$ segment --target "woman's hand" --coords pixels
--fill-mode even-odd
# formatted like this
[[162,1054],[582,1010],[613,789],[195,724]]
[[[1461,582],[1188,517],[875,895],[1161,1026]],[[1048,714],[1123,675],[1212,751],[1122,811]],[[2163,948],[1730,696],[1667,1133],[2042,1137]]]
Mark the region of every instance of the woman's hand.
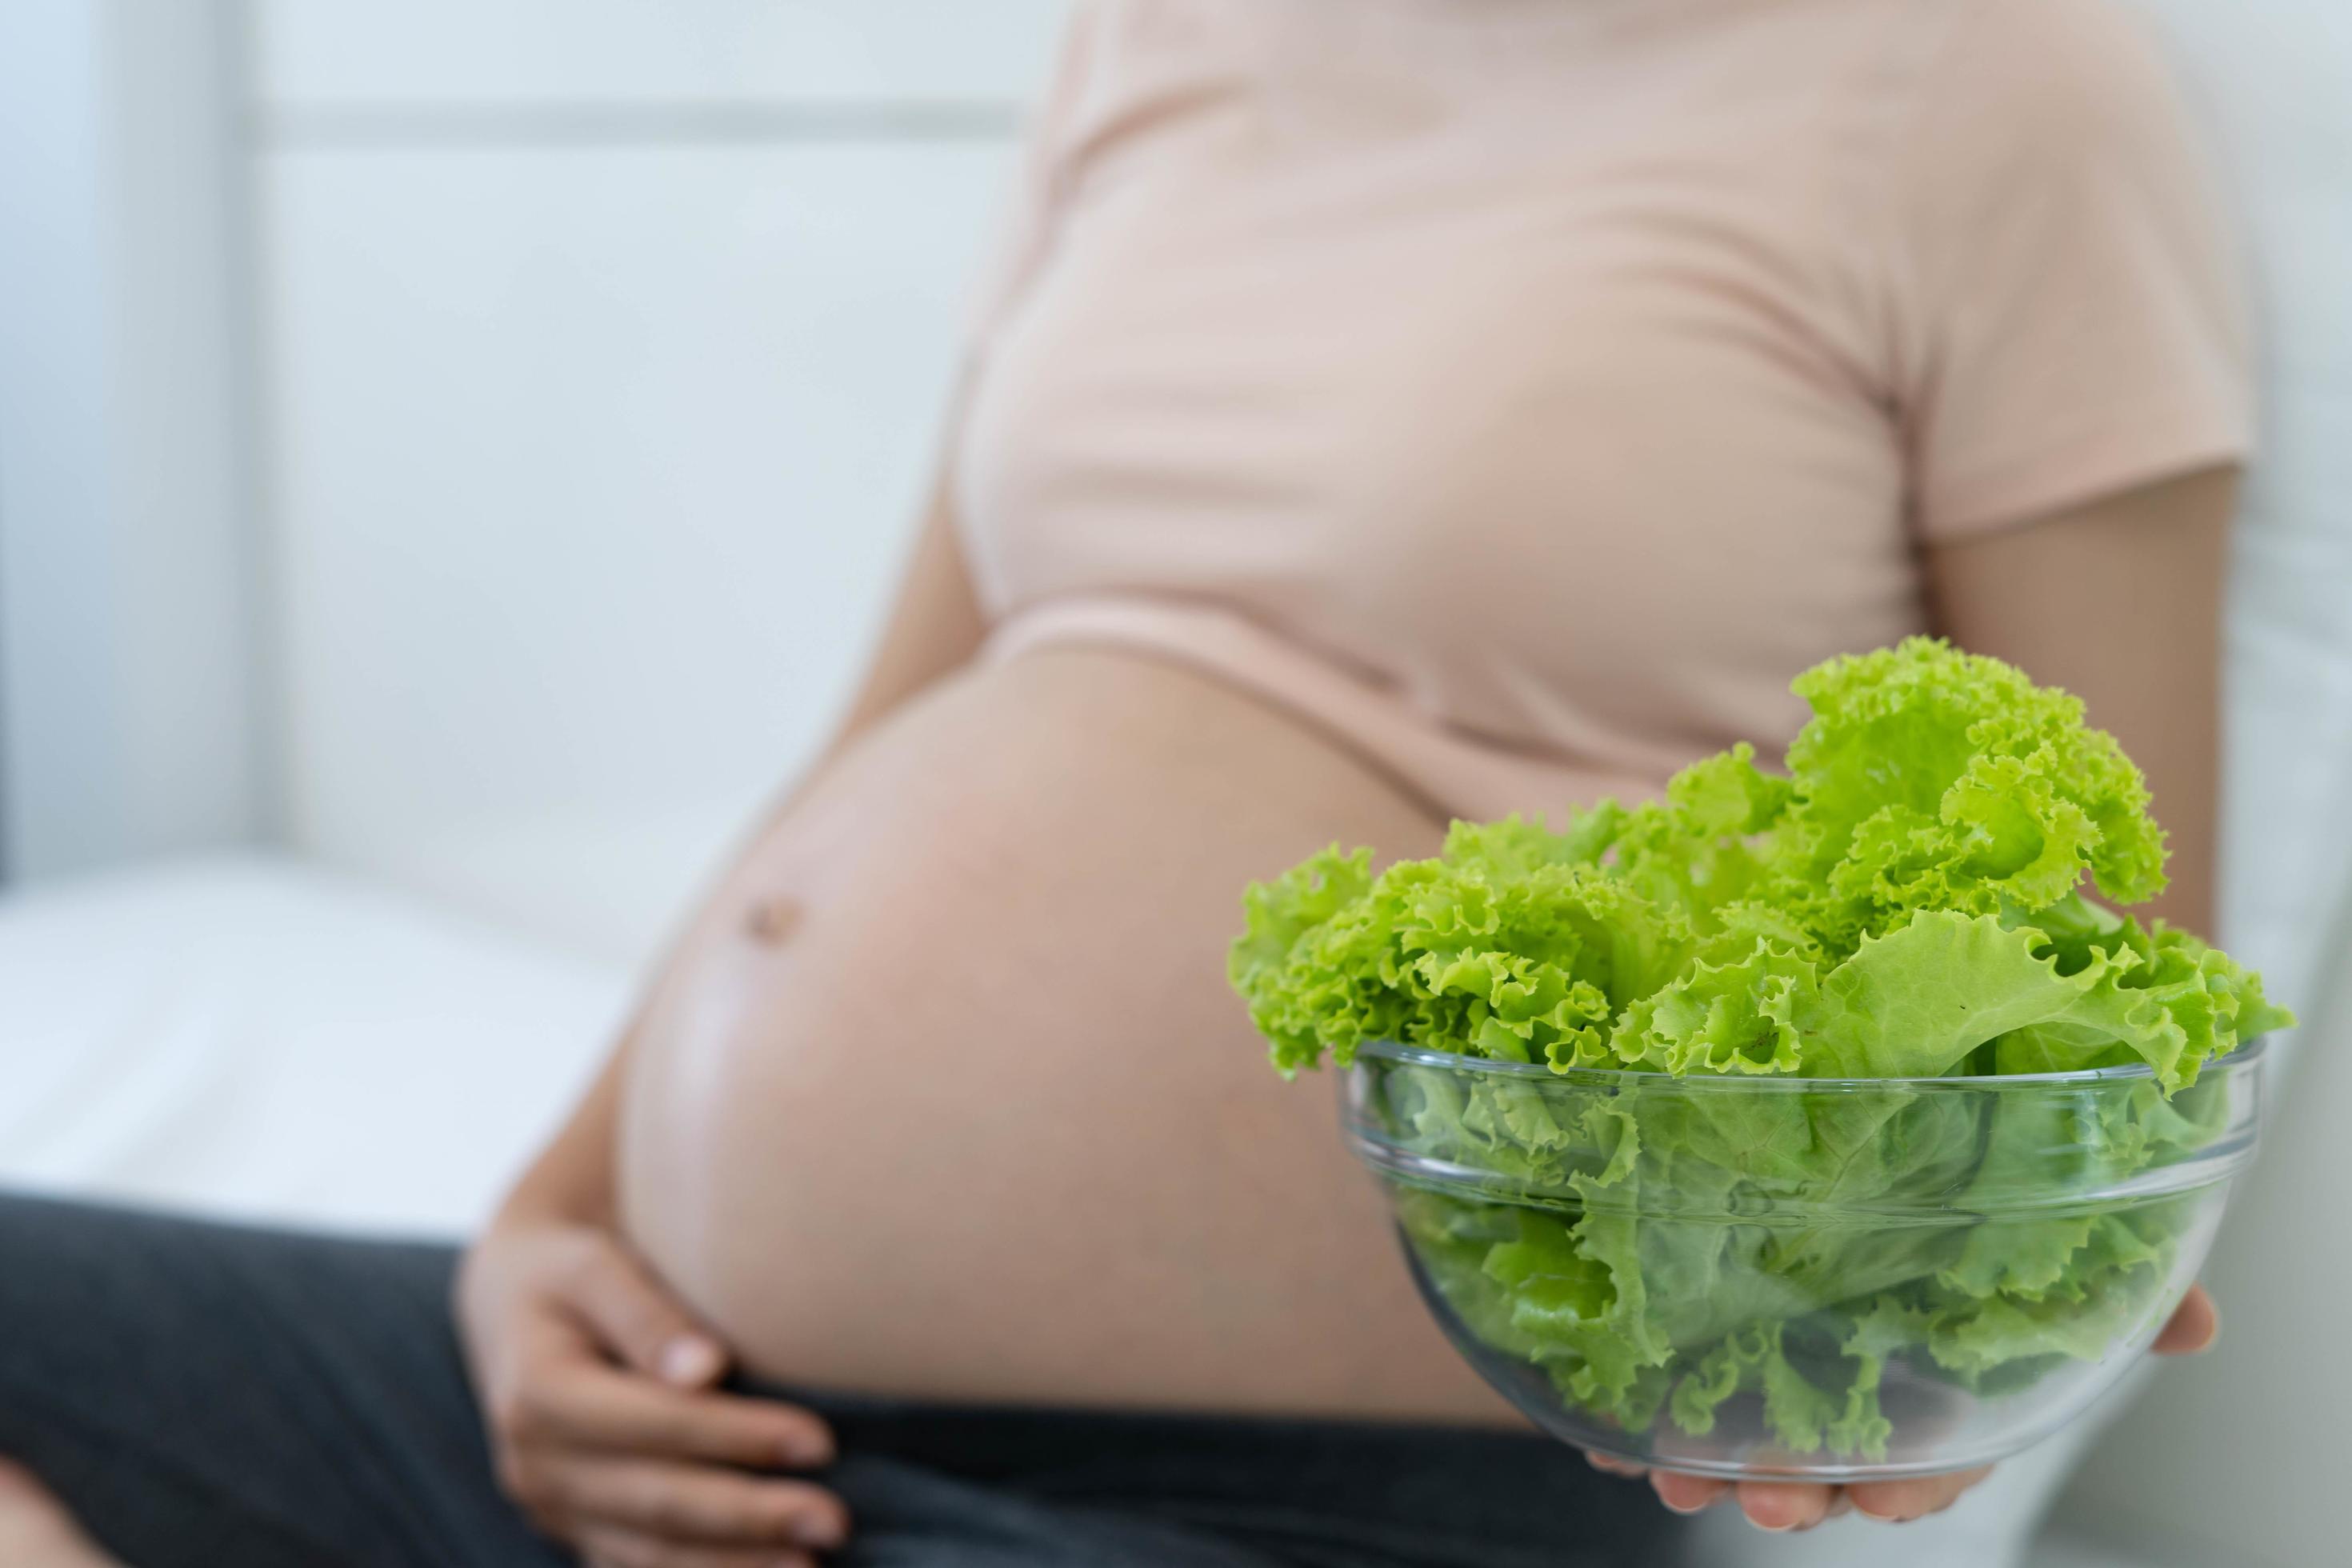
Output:
[[[1647,1471],[1642,1467],[1602,1455],[1588,1454],[1590,1463],[1609,1473],[1635,1479],[1646,1475],[1660,1500],[1679,1513],[1696,1513],[1732,1495],[1752,1523],[1769,1531],[1802,1530],[1850,1511],[1887,1521],[1906,1521],[1944,1510],[1990,1473],[1990,1466],[1944,1475],[1863,1483],[1843,1487],[1802,1482],[1729,1481],[1663,1470]],[[2151,1347],[2157,1354],[2190,1354],[2211,1345],[2218,1331],[2218,1312],[2202,1285],[2192,1288]]]
[[572,1221],[501,1217],[470,1248],[458,1276],[455,1306],[502,1486],[543,1530],[577,1548],[593,1568],[769,1568],[814,1563],[814,1552],[842,1544],[848,1519],[840,1500],[820,1487],[776,1472],[821,1467],[833,1458],[833,1436],[819,1417],[794,1405],[719,1392],[728,1354],[611,1231]]

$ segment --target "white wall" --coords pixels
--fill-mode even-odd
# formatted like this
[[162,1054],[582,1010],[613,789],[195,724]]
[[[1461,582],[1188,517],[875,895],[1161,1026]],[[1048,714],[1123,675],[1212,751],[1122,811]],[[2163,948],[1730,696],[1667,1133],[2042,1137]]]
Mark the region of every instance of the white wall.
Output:
[[727,104],[787,113],[820,103],[877,112],[915,105],[970,104],[1003,121],[1032,88],[1066,7],[1064,0],[259,0],[257,49],[265,100],[271,117],[354,118],[365,112],[396,111],[415,127],[465,107],[508,113],[564,105],[606,118],[631,108],[707,111]]
[[246,840],[261,830],[268,802],[260,760],[251,533],[237,85],[220,0],[15,0],[0,7],[0,871],[31,880],[137,856]]
[[262,324],[284,772],[292,837],[320,857],[521,920],[604,954],[640,956],[712,854],[817,740],[863,651],[926,479],[970,276],[1007,181],[1012,137],[1057,31],[1060,0],[975,5],[947,0],[442,0],[324,5],[270,0],[253,12]]

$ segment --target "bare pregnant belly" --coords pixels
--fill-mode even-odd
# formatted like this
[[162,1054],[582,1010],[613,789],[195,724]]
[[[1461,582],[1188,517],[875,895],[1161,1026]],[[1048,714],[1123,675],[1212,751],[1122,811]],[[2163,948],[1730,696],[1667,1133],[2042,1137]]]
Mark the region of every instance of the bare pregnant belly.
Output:
[[1102,651],[1035,654],[951,682],[868,737],[762,842],[704,911],[654,992],[624,1098],[621,1175],[625,1220],[641,1248],[762,1374],[807,1384],[937,1397],[1510,1419],[1446,1348],[1412,1295],[1373,1187],[1339,1144],[1329,1083],[1276,1079],[1223,975],[1241,887],[1335,839],[1393,856],[1431,853],[1440,829],[1376,775],[1283,716],[1181,668]]

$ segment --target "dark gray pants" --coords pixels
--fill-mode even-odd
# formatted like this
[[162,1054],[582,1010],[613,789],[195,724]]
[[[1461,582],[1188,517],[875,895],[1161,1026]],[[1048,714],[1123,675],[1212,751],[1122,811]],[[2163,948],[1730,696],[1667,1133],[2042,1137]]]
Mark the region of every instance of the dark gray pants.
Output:
[[[39,1473],[106,1546],[140,1568],[557,1568],[573,1559],[535,1533],[497,1491],[446,1304],[456,1254],[449,1247],[326,1238],[0,1195],[0,1450]],[[1597,1477],[1566,1448],[1517,1435],[1297,1422],[916,1405],[791,1392],[835,1422],[843,1456],[825,1479],[852,1510],[856,1538],[841,1561],[883,1568],[1267,1568],[1281,1565],[1640,1568],[1674,1562],[1675,1523],[1643,1491]]]

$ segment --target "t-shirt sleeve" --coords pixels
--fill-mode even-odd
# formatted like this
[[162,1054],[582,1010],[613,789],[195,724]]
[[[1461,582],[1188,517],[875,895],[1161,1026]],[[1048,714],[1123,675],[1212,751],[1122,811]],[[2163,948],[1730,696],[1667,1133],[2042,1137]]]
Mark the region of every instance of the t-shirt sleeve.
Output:
[[998,325],[1026,289],[1050,247],[1069,178],[1073,131],[1085,89],[1096,26],[1092,6],[1081,4],[1074,10],[1061,38],[1045,87],[1030,109],[1010,191],[997,217],[968,305],[965,337],[968,358],[982,357]]
[[1912,462],[1915,522],[1926,539],[1951,538],[2025,521],[2144,483],[2243,458],[2251,442],[2252,396],[2246,328],[2229,242],[2184,108],[2153,41],[2101,0],[1981,0],[1962,5],[1918,104],[1898,176],[1896,399]]

